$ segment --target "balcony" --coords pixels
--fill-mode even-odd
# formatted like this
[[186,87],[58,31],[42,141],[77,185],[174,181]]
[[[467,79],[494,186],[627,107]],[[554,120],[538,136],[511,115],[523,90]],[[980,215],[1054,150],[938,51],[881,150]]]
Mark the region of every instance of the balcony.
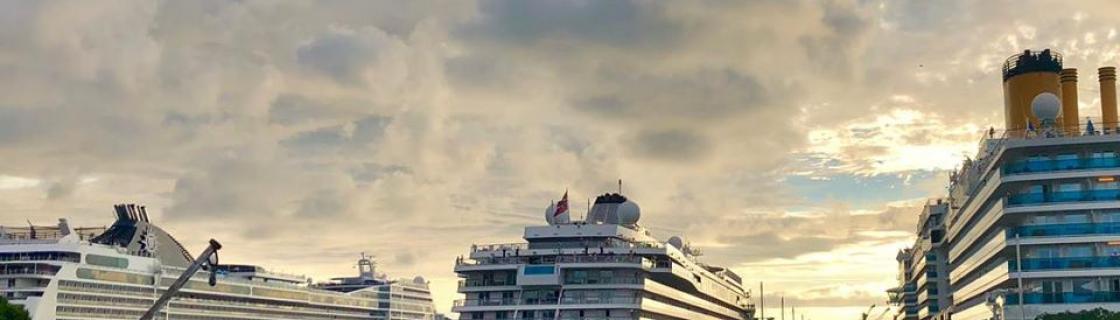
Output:
[[538,305],[558,305],[601,304],[640,304],[642,298],[638,297],[599,297],[592,296],[588,297],[562,297],[559,302],[553,299],[539,299],[523,300],[512,298],[486,299],[462,299],[454,301],[453,307],[501,306]]
[[481,287],[504,286],[516,286],[515,281],[507,281],[485,280],[460,280],[458,283],[458,288],[461,289],[466,288]]
[[1029,225],[1014,228],[1006,230],[1008,238],[1012,238],[1017,234],[1022,237],[1040,237],[1063,236],[1086,235],[1116,234],[1120,235],[1120,223],[1074,223],[1070,224],[1031,225]]
[[545,265],[569,263],[611,263],[634,264],[641,264],[647,267],[652,267],[652,261],[639,256],[619,255],[589,255],[587,256],[545,256],[538,259],[530,259],[530,257],[506,257],[484,258],[470,260],[466,259],[461,259],[456,261],[456,266],[496,265],[513,264],[536,264]]
[[582,279],[569,277],[564,279],[563,284],[566,285],[602,285],[625,284],[644,284],[644,278],[620,278],[598,279],[584,278]]
[[60,267],[48,264],[40,263],[30,263],[26,264],[4,264],[0,265],[0,275],[41,275],[54,276],[60,269]]
[[[1023,298],[1025,304],[1056,304],[1079,303],[1099,303],[1120,302],[1120,292],[1116,291],[1090,291],[1088,292],[1060,292],[1024,293]],[[1006,301],[1005,305],[1014,305],[1019,303],[1019,298],[1017,293],[1010,293],[1005,296]]]
[[1008,196],[1007,201],[1008,206],[1018,206],[1049,203],[1083,202],[1098,201],[1111,201],[1120,200],[1120,189],[1103,189],[1101,190],[1064,191],[1045,193],[1031,193],[1017,194]]
[[[1102,268],[1120,268],[1120,256],[1108,256],[1106,257],[1096,256],[1094,257],[1077,257],[1055,258],[1026,258],[1022,259],[1023,267],[1023,271],[1062,270]],[[1009,261],[1010,270],[1017,270],[1016,261]]]
[[1032,160],[1018,161],[1006,164],[1003,168],[1003,174],[1008,175],[1038,173],[1049,172],[1109,168],[1120,168],[1120,158],[1114,157],[1103,157],[1097,158],[1046,160]]

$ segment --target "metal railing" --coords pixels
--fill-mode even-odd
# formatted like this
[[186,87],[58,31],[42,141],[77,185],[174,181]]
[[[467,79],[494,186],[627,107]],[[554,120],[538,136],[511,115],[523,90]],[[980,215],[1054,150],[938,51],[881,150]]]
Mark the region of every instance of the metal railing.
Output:
[[653,262],[646,258],[640,256],[620,255],[577,255],[567,256],[562,255],[558,256],[534,257],[540,259],[533,259],[529,257],[502,257],[471,259],[456,259],[456,266],[500,265],[513,264],[544,265],[571,263],[610,263],[633,264],[642,264],[647,267],[653,267]]
[[[499,298],[495,299],[460,299],[453,302],[454,307],[493,306],[541,305],[554,305],[558,304],[557,299],[528,299],[524,300],[513,298]],[[606,297],[586,296],[584,297],[563,297],[559,299],[559,304],[563,305],[584,304],[640,304],[642,297]]]
[[1120,222],[1105,223],[1074,223],[1058,224],[1036,225],[1026,225],[1013,228],[1007,230],[1006,234],[1008,238],[1012,238],[1017,234],[1023,237],[1038,237],[1059,236],[1082,235],[1107,234],[1120,234]]
[[[1072,257],[1050,258],[1021,258],[1023,266],[1022,270],[1026,271],[1049,270],[1084,269],[1099,268],[1115,268],[1120,267],[1120,256],[1092,256],[1088,257]],[[1011,270],[1017,270],[1017,266],[1015,261],[1009,261],[1008,264]]]
[[1017,206],[1048,203],[1081,202],[1102,201],[1111,201],[1120,200],[1120,189],[1100,189],[1098,190],[1058,191],[1045,193],[1041,192],[1028,193],[1009,195],[1007,199],[1007,206]]

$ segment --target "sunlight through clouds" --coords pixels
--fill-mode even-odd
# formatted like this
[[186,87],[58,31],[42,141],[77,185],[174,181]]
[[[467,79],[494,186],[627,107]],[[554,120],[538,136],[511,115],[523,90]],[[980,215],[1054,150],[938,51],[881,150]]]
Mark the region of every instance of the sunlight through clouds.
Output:
[[957,166],[965,154],[974,148],[983,131],[977,125],[950,126],[945,124],[938,115],[907,109],[892,109],[880,115],[858,118],[834,128],[813,129],[808,133],[809,145],[805,153],[809,157],[826,161],[825,169],[835,172],[848,172],[867,175],[885,174],[916,170],[947,170]]

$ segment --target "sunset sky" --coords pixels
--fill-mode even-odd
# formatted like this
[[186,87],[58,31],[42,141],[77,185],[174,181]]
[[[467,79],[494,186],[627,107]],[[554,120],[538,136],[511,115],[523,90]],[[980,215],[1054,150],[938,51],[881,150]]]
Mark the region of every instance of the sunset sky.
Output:
[[321,279],[352,274],[360,251],[378,256],[381,271],[400,277],[422,275],[432,282],[438,310],[447,313],[456,294],[453,261],[474,243],[519,242],[523,226],[543,223],[543,209],[569,189],[577,217],[589,197],[616,189],[621,177],[625,194],[643,207],[642,224],[663,240],[678,234],[705,250],[704,262],[732,267],[751,289],[766,281],[768,315],[776,315],[778,294],[812,320],[850,317],[887,298],[883,290],[895,285],[895,252],[913,242],[914,223],[925,198],[944,195],[948,171],[974,152],[983,131],[1003,123],[999,67],[1006,57],[1026,49],[1052,48],[1064,54],[1066,66],[1081,68],[1080,114],[1099,115],[1095,68],[1120,64],[1120,1],[591,1],[266,1],[0,1],[0,225],[51,224],[64,217],[83,227],[111,224],[113,203],[146,203],[155,221],[197,253],[211,237],[224,243],[223,262],[251,263]]

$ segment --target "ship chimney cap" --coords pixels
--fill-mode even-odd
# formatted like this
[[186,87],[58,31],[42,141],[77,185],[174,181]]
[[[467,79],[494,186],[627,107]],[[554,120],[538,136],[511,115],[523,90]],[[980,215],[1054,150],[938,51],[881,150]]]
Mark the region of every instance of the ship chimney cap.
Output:
[[1028,73],[1037,72],[1059,73],[1063,70],[1062,55],[1049,49],[1038,51],[1026,50],[1022,53],[1014,55],[1006,59],[1002,69],[1003,79],[1005,81],[1015,76]]

